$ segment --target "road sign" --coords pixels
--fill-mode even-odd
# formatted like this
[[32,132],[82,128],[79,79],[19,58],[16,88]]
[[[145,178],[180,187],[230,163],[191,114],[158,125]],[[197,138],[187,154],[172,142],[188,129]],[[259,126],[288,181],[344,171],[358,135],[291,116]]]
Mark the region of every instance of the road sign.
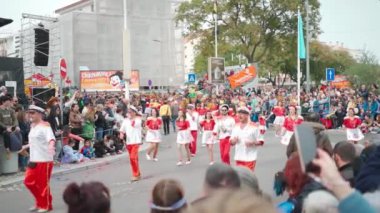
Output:
[[5,81],[5,86],[8,87],[13,87],[14,93],[14,97],[16,97],[17,86],[17,82],[15,81]]
[[64,58],[61,58],[60,61],[60,73],[61,79],[65,79],[67,75],[67,69],[66,62]]
[[208,73],[209,79],[208,79],[210,83],[224,83],[225,81],[225,62],[224,58],[218,58],[212,57],[208,59]]
[[195,81],[196,77],[195,74],[188,74],[188,82],[191,83],[195,83],[196,79]]
[[329,81],[334,81],[335,79],[335,69],[333,68],[326,68],[326,80]]

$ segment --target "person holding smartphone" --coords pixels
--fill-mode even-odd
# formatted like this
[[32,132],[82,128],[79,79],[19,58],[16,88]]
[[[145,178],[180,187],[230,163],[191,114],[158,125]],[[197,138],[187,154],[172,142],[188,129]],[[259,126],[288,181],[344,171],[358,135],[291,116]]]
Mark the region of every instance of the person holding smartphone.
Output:
[[45,110],[42,108],[31,104],[27,112],[28,117],[31,123],[31,128],[28,136],[29,140],[29,145],[24,145],[20,153],[30,147],[30,161],[25,174],[24,184],[30,191],[33,195],[36,201],[35,205],[29,211],[35,211],[41,213],[50,211],[53,209],[52,204],[52,197],[49,184],[54,161],[55,149],[55,144],[56,140],[50,124],[47,122],[43,121]]

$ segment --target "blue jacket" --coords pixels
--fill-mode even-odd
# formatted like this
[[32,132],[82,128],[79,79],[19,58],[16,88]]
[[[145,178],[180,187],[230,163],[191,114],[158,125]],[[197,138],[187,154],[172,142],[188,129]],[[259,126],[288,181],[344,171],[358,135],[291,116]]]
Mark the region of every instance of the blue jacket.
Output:
[[375,114],[377,112],[378,108],[378,106],[379,106],[377,101],[372,101],[370,106],[371,110],[370,108],[372,114]]
[[354,192],[339,202],[338,209],[340,213],[376,213],[376,211],[363,197],[360,193],[356,192]]
[[73,149],[71,146],[67,145],[66,144],[63,148],[63,156],[61,162],[64,163],[74,163],[78,162],[83,159],[83,155],[80,153],[74,150]]

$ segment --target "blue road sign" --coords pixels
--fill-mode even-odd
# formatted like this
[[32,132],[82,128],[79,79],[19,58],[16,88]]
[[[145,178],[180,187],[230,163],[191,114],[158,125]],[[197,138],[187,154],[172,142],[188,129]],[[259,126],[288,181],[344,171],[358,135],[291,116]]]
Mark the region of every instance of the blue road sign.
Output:
[[335,77],[335,69],[333,68],[326,68],[326,80],[329,81],[334,81]]
[[188,74],[188,82],[191,83],[195,83],[196,79],[196,75],[194,74]]

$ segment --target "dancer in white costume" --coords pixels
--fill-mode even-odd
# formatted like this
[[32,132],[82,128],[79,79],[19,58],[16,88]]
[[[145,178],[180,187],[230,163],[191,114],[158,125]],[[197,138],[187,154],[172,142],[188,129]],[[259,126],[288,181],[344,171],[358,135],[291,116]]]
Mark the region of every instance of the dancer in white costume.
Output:
[[347,140],[351,142],[356,143],[364,138],[364,136],[360,128],[360,126],[362,123],[359,117],[357,116],[355,116],[354,110],[353,108],[349,108],[348,111],[348,116],[345,117],[343,123],[343,125],[346,129],[347,136]]
[[[160,117],[158,117],[158,113],[157,109],[152,109],[151,114],[151,116],[147,118],[146,125],[147,129],[146,140],[150,145],[148,149],[147,150],[146,156],[147,160],[151,160],[152,159],[157,162],[158,161],[157,156],[159,143],[163,140],[162,139],[160,130],[162,125],[162,121]],[[153,153],[153,158],[151,157],[151,153]]]

